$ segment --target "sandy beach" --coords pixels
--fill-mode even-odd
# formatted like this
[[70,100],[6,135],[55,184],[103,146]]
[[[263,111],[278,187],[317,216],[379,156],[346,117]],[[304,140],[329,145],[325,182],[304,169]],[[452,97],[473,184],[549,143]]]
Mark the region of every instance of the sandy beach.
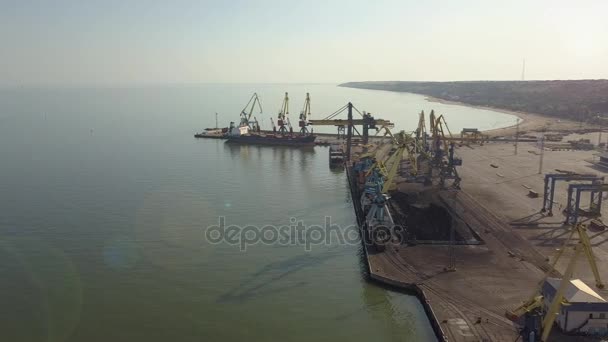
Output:
[[[461,102],[441,99],[427,96],[427,101],[432,102],[436,102],[446,104],[451,104],[475,108],[490,110],[516,116],[520,118],[519,125],[520,134],[526,134],[526,132],[537,132],[542,130],[553,131],[573,131],[586,128],[593,128],[593,125],[586,124],[566,119],[560,119],[543,115],[524,112],[519,112],[485,106],[476,106]],[[517,125],[483,131],[487,134],[493,137],[502,136],[510,136],[515,135],[517,128]]]

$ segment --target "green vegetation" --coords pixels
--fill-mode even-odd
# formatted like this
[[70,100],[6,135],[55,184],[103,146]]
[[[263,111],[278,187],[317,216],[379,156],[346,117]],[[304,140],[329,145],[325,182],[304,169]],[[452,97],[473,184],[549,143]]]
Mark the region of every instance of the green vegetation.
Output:
[[445,100],[462,102],[467,104],[540,114],[555,117],[593,122],[598,115],[608,116],[608,80],[558,80],[554,81],[473,81],[451,82],[414,82],[392,81],[364,82],[350,82],[339,85],[345,87],[415,93],[434,97]]

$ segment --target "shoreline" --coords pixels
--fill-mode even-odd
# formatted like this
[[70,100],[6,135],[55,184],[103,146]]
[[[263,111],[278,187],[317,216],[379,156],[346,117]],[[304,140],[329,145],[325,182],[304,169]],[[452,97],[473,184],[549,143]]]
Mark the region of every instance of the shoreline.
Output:
[[[535,114],[524,112],[517,112],[499,108],[495,108],[487,106],[474,105],[452,100],[447,100],[423,94],[409,92],[380,89],[368,88],[352,87],[341,85],[337,86],[353,89],[358,89],[372,91],[378,91],[409,94],[423,96],[426,101],[450,105],[455,105],[472,108],[488,110],[515,116],[520,119],[520,130],[530,130],[543,128],[541,127],[545,126],[537,121],[552,121],[549,118]],[[492,137],[511,135],[515,135],[517,123],[513,125],[481,131],[486,134],[488,134]],[[526,126],[524,126],[524,122],[526,122]]]
[[[539,114],[518,111],[514,111],[505,109],[479,105],[474,105],[452,100],[448,100],[424,95],[427,101],[451,105],[456,105],[479,109],[488,110],[515,116],[519,119],[519,129],[521,134],[531,131],[540,131],[544,129],[551,131],[576,131],[582,128],[588,128],[587,124],[582,125],[578,122],[567,119],[559,119]],[[512,125],[503,127],[481,131],[491,137],[510,136],[516,135],[518,123]]]
[[[520,119],[519,126],[520,135],[529,132],[538,132],[544,130],[548,131],[575,132],[581,129],[593,129],[593,126],[586,123],[582,124],[573,120],[552,117],[534,113],[515,111],[487,106],[475,105],[453,100],[447,100],[423,94],[410,92],[358,87],[352,87],[341,85],[338,86],[354,89],[410,94],[422,96],[429,102],[434,102],[443,104],[454,105],[497,112],[515,116]],[[506,137],[516,135],[518,123],[503,127],[485,130],[481,131],[491,137]]]
[[[488,106],[473,105],[462,102],[451,100],[447,100],[431,96],[423,95],[428,102],[432,102],[450,105],[456,105],[468,107],[478,109],[489,110],[497,112],[515,116],[519,119],[520,128],[523,123],[529,121],[529,116],[534,114],[523,112],[517,112],[504,109],[490,107]],[[503,127],[489,129],[481,132],[488,133],[494,131],[507,129],[516,127],[517,123],[512,125]]]

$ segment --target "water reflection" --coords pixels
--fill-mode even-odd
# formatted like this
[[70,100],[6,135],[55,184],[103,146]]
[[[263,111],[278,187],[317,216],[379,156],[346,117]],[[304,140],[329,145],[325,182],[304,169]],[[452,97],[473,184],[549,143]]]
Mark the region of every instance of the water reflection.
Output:
[[301,159],[300,164],[304,163],[308,163],[309,159],[313,155],[315,154],[315,147],[313,146],[292,147],[286,146],[262,145],[255,145],[232,143],[224,143],[224,150],[227,150],[232,157],[242,157],[249,158],[254,151],[257,152],[257,156],[261,158],[263,151],[272,151],[273,159],[281,161],[283,166],[288,164],[284,163],[289,160],[293,161],[296,152]]
[[279,261],[268,263],[249,276],[246,280],[242,282],[236,287],[221,295],[217,300],[218,303],[234,302],[239,302],[261,296],[269,295],[273,295],[281,291],[285,291],[306,285],[308,283],[303,281],[291,284],[276,284],[278,282],[294,273],[299,272],[306,268],[315,267],[333,258],[343,255],[338,248],[334,248],[317,254],[305,253],[301,254]]
[[0,259],[2,263],[0,267],[0,301],[4,309],[0,311],[0,334],[2,341],[65,341],[74,331],[80,320],[83,294],[81,279],[79,274],[71,259],[62,251],[37,238],[30,238],[20,237],[0,239]]

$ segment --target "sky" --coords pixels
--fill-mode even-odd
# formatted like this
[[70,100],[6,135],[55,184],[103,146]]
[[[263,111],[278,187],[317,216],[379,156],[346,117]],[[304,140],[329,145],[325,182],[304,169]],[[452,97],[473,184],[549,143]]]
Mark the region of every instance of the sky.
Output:
[[608,78],[608,0],[549,1],[543,0],[465,0],[453,1],[367,0],[314,0],[302,1],[280,0],[239,1],[221,0],[175,0],[171,1],[135,0],[70,1],[66,0],[0,0],[0,84],[34,85],[209,83],[331,83],[372,80],[452,81],[463,80],[521,80],[523,59],[526,61],[525,79],[589,79]]

